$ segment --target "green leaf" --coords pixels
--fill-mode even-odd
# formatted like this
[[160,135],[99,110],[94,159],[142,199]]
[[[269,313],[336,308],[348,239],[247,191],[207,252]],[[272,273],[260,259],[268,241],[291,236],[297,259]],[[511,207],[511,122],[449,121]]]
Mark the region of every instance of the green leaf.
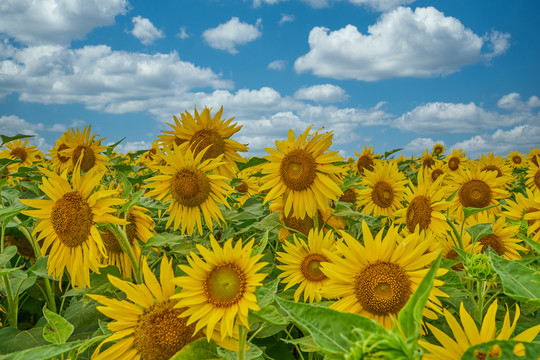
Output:
[[398,317],[398,322],[400,327],[407,339],[418,339],[420,328],[420,322],[425,305],[428,299],[433,286],[433,282],[440,265],[442,256],[442,252],[434,262],[414,293],[410,298],[405,306],[400,310]]
[[12,136],[0,135],[1,139],[2,139],[2,143],[0,146],[1,147],[5,145],[6,143],[19,139],[26,138],[35,137],[35,135],[28,135],[19,134]]
[[472,239],[472,243],[474,244],[480,239],[484,236],[491,234],[494,232],[492,227],[494,223],[490,223],[484,223],[473,225],[472,227],[464,229],[471,235]]
[[467,207],[463,208],[464,214],[464,218],[463,222],[469,217],[480,212],[499,206],[499,204],[496,204],[481,208],[470,207]]
[[13,205],[8,207],[0,209],[0,220],[2,220],[5,222],[10,222],[13,217],[18,215],[21,211],[26,209],[28,207],[24,206],[18,205]]
[[258,229],[261,230],[271,230],[277,227],[281,224],[279,220],[280,218],[280,214],[279,212],[275,212],[268,215],[259,222],[254,224],[253,226]]
[[169,359],[172,360],[193,360],[206,359],[210,360],[219,359],[220,357],[217,352],[217,348],[216,344],[212,339],[209,343],[205,338],[201,338],[185,346],[178,352]]
[[182,236],[177,234],[165,233],[158,233],[149,239],[143,246],[146,247],[160,247],[173,245],[182,242],[180,241],[188,236]]
[[43,310],[43,314],[47,320],[47,324],[45,326],[43,330],[43,336],[45,340],[54,344],[62,344],[66,342],[69,337],[73,332],[74,326],[61,316],[51,311],[44,307]]
[[374,321],[365,317],[351,313],[345,313],[311,304],[297,303],[282,299],[276,296],[275,300],[284,311],[290,316],[293,321],[312,335],[315,342],[320,348],[327,352],[334,353],[349,353],[350,343],[355,340],[351,337],[354,328],[369,333],[378,333],[387,331]]
[[[494,340],[491,341],[475,345],[468,348],[461,358],[463,360],[475,360],[479,358],[476,355],[476,351],[480,351],[487,354],[494,345],[498,345],[501,351],[499,359],[512,360],[538,359],[538,354],[540,354],[540,343],[536,342],[522,342],[514,340]],[[513,349],[518,344],[523,344],[525,351],[525,356],[521,357],[514,354]]]
[[276,325],[286,325],[287,323],[286,319],[279,313],[275,306],[271,305],[266,305],[268,306],[261,307],[260,310],[250,312],[249,314],[251,322],[263,321],[269,324]]
[[38,258],[34,264],[35,265],[32,265],[28,271],[31,274],[33,274],[40,277],[51,279],[53,279],[52,275],[48,274],[47,266],[47,262],[48,256],[46,258],[42,257]]
[[257,157],[252,157],[246,162],[236,162],[236,163],[238,167],[239,171],[241,171],[247,168],[259,165],[264,163],[268,161],[267,160],[263,158]]
[[11,259],[11,258],[17,254],[17,250],[16,246],[11,245],[13,246],[10,246],[6,247],[2,253],[0,253],[0,267],[4,267]]
[[540,243],[535,241],[532,239],[528,237],[521,234],[518,234],[518,237],[527,243],[536,253],[540,255]]
[[384,153],[384,157],[383,157],[384,159],[389,158],[387,157],[393,154],[402,150],[404,149],[402,148],[396,148],[398,149],[394,149],[390,151],[388,151]]
[[301,350],[307,352],[316,352],[321,350],[316,344],[312,336],[307,336],[303,337],[294,339],[282,339],[283,342],[295,345],[299,345]]
[[[250,348],[246,351],[245,356],[245,360],[263,360],[262,354],[263,354],[262,350],[254,344],[248,342],[247,344]],[[228,350],[220,347],[218,347],[218,355],[224,359],[229,360],[237,360],[238,356],[237,352]]]
[[52,358],[68,352],[81,346],[85,342],[80,340],[62,344],[51,344],[43,346],[33,348],[21,351],[10,353],[6,355],[0,355],[0,360],[26,360],[30,359],[35,360],[44,360]]
[[274,295],[276,294],[280,279],[279,278],[269,282],[261,287],[259,287],[255,290],[255,294],[257,298],[257,303],[260,308],[264,307],[274,302]]
[[8,275],[16,271],[21,269],[21,267],[17,268],[1,268],[0,271],[0,276],[3,276]]
[[262,253],[266,247],[268,242],[268,239],[269,231],[267,230],[258,244],[255,246],[254,247],[252,251],[252,256],[258,255]]
[[519,301],[530,302],[540,307],[540,272],[523,265],[515,261],[505,259],[497,255],[491,248],[487,252],[490,258],[494,268],[501,278],[503,286],[503,290],[505,294]]
[[105,152],[105,155],[109,158],[113,157],[112,156],[113,151],[116,146],[120,144],[124,139],[125,141],[125,137],[123,138],[117,142],[113,144],[108,146]]

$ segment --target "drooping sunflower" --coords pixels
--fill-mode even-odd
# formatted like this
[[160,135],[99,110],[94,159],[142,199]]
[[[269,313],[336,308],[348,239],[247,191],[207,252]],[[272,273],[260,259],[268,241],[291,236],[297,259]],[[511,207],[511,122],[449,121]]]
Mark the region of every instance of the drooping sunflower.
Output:
[[356,162],[356,173],[363,174],[365,170],[372,171],[375,164],[378,160],[373,152],[373,146],[368,147],[364,146],[361,154],[354,152],[354,153],[358,158]]
[[277,150],[272,148],[265,148],[270,155],[264,158],[269,161],[262,166],[262,172],[267,175],[262,178],[263,185],[260,187],[260,191],[269,190],[264,200],[264,204],[285,194],[284,215],[289,217],[290,213],[297,218],[314,217],[319,207],[323,209],[329,206],[329,200],[336,200],[343,194],[338,185],[340,181],[339,176],[343,171],[343,167],[331,164],[342,160],[337,151],[327,151],[331,145],[333,133],[329,132],[320,134],[317,132],[310,134],[311,125],[297,139],[292,129],[289,130],[288,139],[275,142]]
[[526,183],[527,187],[533,191],[535,193],[540,193],[540,167],[536,165],[532,162],[530,162],[526,177]]
[[112,214],[116,211],[112,206],[123,204],[126,200],[111,197],[117,190],[103,190],[98,187],[104,173],[97,168],[81,175],[77,166],[69,182],[65,172],[61,175],[45,169],[40,169],[43,175],[41,189],[51,200],[29,199],[19,199],[25,205],[36,209],[21,212],[26,215],[41,219],[35,228],[33,233],[39,233],[37,240],[44,239],[41,252],[44,257],[48,251],[49,257],[47,263],[48,273],[55,278],[61,277],[66,268],[71,278],[71,284],[75,287],[90,287],[89,271],[99,272],[100,265],[98,259],[105,254],[105,248],[96,225],[101,223],[126,224],[125,220],[119,218]]
[[464,150],[460,149],[454,149],[451,153],[446,155],[446,162],[449,172],[452,173],[460,171],[462,169],[467,167],[469,160],[466,156]]
[[422,170],[429,169],[435,164],[435,159],[431,152],[429,152],[429,149],[426,149],[423,153],[422,151],[421,162],[421,168]]
[[[109,275],[109,282],[127,295],[127,300],[112,299],[101,295],[89,294],[88,296],[103,305],[97,307],[98,310],[113,320],[106,325],[114,333],[101,343],[92,356],[92,360],[113,360],[117,359],[128,360],[134,359],[149,360],[166,360],[170,358],[188,344],[202,336],[200,333],[194,334],[194,325],[188,325],[186,319],[179,317],[183,310],[174,307],[178,302],[171,298],[175,292],[175,286],[172,281],[174,274],[171,262],[163,255],[160,267],[160,282],[148,267],[147,259],[142,260],[142,270],[145,282],[141,284],[134,284]],[[105,350],[101,352],[101,347],[105,344],[113,341],[118,341]]]
[[68,129],[64,134],[55,141],[53,148],[47,153],[51,157],[52,167],[56,172],[61,173],[65,170],[71,167],[70,157],[66,155],[61,155],[61,151],[63,154],[67,153],[64,150],[68,149],[67,142],[67,138],[73,136],[73,129]]
[[[481,213],[476,217],[469,217],[465,223],[465,228],[469,228],[475,225],[480,224],[493,223],[492,227],[493,233],[481,237],[478,241],[482,246],[480,250],[481,252],[485,252],[489,246],[491,248],[499,255],[509,260],[517,260],[522,258],[519,251],[524,252],[528,250],[520,244],[521,240],[517,237],[520,231],[520,225],[511,225],[507,223],[505,217],[501,215],[497,220],[493,214]],[[472,236],[467,232],[464,233],[464,238],[469,238]]]
[[[455,219],[462,219],[464,215],[463,208],[467,207],[480,208],[499,204],[499,200],[506,199],[509,195],[505,188],[505,179],[501,177],[497,177],[497,173],[493,171],[482,171],[478,163],[471,163],[469,168],[453,174],[450,185],[452,193],[456,191],[458,192],[452,201],[452,205],[450,209]],[[500,206],[485,210],[491,214],[496,214],[501,211]]]
[[425,172],[419,170],[417,178],[417,183],[416,187],[411,181],[406,190],[404,199],[408,205],[406,207],[396,211],[395,216],[396,217],[395,224],[405,224],[408,233],[414,233],[417,226],[420,231],[426,231],[427,234],[433,234],[435,238],[444,237],[452,230],[446,220],[446,211],[449,207],[450,203],[446,201],[447,193],[441,186],[444,176],[439,176],[433,183],[428,180],[429,175]]
[[251,256],[254,239],[242,247],[242,241],[238,240],[233,248],[232,239],[227,240],[222,248],[214,237],[210,235],[212,251],[201,245],[197,245],[201,258],[192,251],[188,259],[189,265],[179,265],[180,269],[188,275],[177,277],[171,281],[183,289],[171,298],[179,300],[175,307],[186,309],[179,316],[188,318],[187,325],[196,323],[195,332],[205,327],[208,341],[215,328],[219,328],[222,339],[228,336],[233,337],[235,329],[239,324],[249,328],[248,317],[249,310],[260,310],[254,292],[257,286],[262,285],[262,281],[267,275],[257,272],[267,264],[258,260],[264,255],[257,255]]
[[526,196],[521,193],[516,194],[515,200],[506,199],[506,204],[503,205],[503,214],[508,218],[516,220],[527,220],[528,227],[527,231],[527,235],[532,237],[535,241],[540,242],[540,218],[540,193],[533,193],[530,189],[526,188]]
[[38,152],[35,147],[37,146],[29,145],[29,140],[27,139],[22,140],[21,138],[5,143],[6,149],[2,149],[0,153],[0,158],[7,158],[13,160],[19,160],[22,162],[12,164],[7,166],[6,170],[11,173],[17,172],[20,167],[26,167],[31,166],[34,161],[35,157]]
[[[426,324],[440,344],[439,346],[423,340],[419,340],[419,344],[429,352],[423,358],[429,360],[457,360],[461,359],[463,354],[472,346],[493,340],[506,340],[510,339],[515,328],[520,314],[520,310],[517,302],[514,320],[511,325],[508,307],[506,312],[501,330],[497,333],[496,319],[497,305],[497,300],[495,300],[488,309],[483,319],[480,330],[461,302],[460,309],[460,315],[461,325],[458,321],[447,309],[442,310],[447,323],[451,330],[454,338],[450,337],[448,333],[438,328],[431,324]],[[540,325],[536,325],[513,337],[512,340],[532,342],[540,331]],[[475,354],[477,359],[496,358],[500,357],[500,348],[495,345],[488,353],[478,352]],[[514,353],[519,356],[525,356],[523,347],[516,346]]]
[[365,188],[358,190],[359,199],[357,205],[363,208],[362,212],[376,216],[391,216],[396,210],[400,208],[405,192],[405,185],[407,182],[403,173],[400,172],[396,164],[392,162],[381,161],[374,165],[373,171],[366,170],[362,182]]
[[[391,226],[383,239],[383,229],[374,238],[367,224],[362,222],[363,245],[357,240],[345,232],[341,232],[343,243],[338,244],[337,255],[331,252],[324,252],[330,262],[321,262],[321,270],[329,279],[323,290],[323,297],[339,299],[329,307],[335,310],[360,314],[375,320],[388,329],[392,327],[393,321],[416,289],[429,269],[430,264],[437,258],[438,252],[429,252],[430,241],[426,241],[425,236],[417,232],[404,238],[399,235],[397,227]],[[435,279],[426,307],[423,313],[427,318],[436,318],[436,314],[431,309],[438,311],[441,304],[437,297],[448,297],[438,287],[444,285],[441,280]],[[448,271],[442,268],[437,271],[437,276],[442,275]]]
[[210,114],[211,109],[205,107],[200,115],[195,107],[193,117],[187,110],[181,114],[181,121],[174,116],[175,125],[167,123],[174,130],[164,131],[159,137],[164,146],[172,149],[175,144],[184,151],[189,148],[197,155],[204,149],[208,148],[202,160],[204,160],[222,157],[222,164],[215,170],[218,174],[226,176],[230,178],[234,176],[238,170],[236,162],[244,162],[244,158],[237,152],[247,152],[248,147],[230,138],[243,127],[235,123],[231,124],[234,118],[226,120],[221,118],[223,111],[223,105],[218,112],[212,117]]
[[310,303],[321,300],[321,290],[329,279],[320,271],[321,263],[330,261],[324,252],[329,252],[333,253],[337,251],[337,244],[334,238],[334,234],[331,230],[325,233],[321,230],[311,229],[307,237],[307,245],[304,240],[293,235],[294,243],[286,241],[283,245],[284,252],[277,252],[277,259],[283,264],[276,267],[282,271],[283,282],[287,284],[284,291],[298,284],[299,285],[294,294],[294,299],[297,303],[303,293],[303,301],[309,301]]
[[[141,249],[137,246],[136,242],[146,243],[154,234],[154,221],[147,213],[149,210],[134,204],[127,213],[126,220],[128,223],[126,226],[126,235],[136,259],[140,257]],[[107,255],[103,260],[103,265],[113,265],[119,268],[124,278],[130,278],[133,272],[132,265],[128,255],[123,250],[115,235],[109,229],[104,229],[101,233],[101,237],[106,249]]]
[[216,158],[209,158],[203,161],[204,149],[195,156],[189,147],[182,152],[176,145],[171,149],[165,149],[161,155],[165,165],[155,167],[161,174],[150,178],[145,186],[151,190],[146,194],[164,202],[171,201],[168,208],[169,216],[166,224],[167,228],[172,224],[175,231],[181,225],[182,234],[186,232],[191,236],[196,226],[200,234],[203,234],[202,217],[208,229],[213,230],[213,219],[218,223],[225,221],[217,204],[218,202],[230,208],[225,197],[234,191],[227,183],[228,178],[214,173],[215,169],[223,164],[221,155]]
[[442,156],[445,150],[445,145],[441,143],[436,143],[438,144],[433,145],[432,152],[434,154],[437,156]]
[[99,168],[101,171],[106,170],[107,166],[109,163],[106,157],[102,153],[107,147],[100,144],[105,138],[97,139],[98,134],[94,134],[90,137],[91,131],[91,125],[87,125],[82,132],[78,128],[68,133],[65,138],[65,144],[67,148],[58,152],[60,156],[68,157],[70,159],[69,164],[69,170],[74,169],[78,162],[80,161],[80,169],[85,172],[86,172],[95,167]]
[[500,177],[504,178],[507,183],[512,180],[512,168],[506,163],[501,155],[495,156],[493,152],[489,152],[488,155],[481,154],[478,159],[479,165],[481,171],[494,171],[497,173],[497,177],[500,178]]
[[526,165],[525,158],[523,154],[517,151],[510,151],[506,158],[507,161],[509,165],[513,168],[522,168]]

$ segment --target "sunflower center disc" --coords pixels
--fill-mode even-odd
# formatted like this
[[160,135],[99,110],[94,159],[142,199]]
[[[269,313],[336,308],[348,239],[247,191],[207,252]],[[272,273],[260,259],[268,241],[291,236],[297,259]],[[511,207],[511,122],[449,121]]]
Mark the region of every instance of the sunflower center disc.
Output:
[[184,168],[180,170],[173,176],[170,187],[173,198],[179,203],[184,206],[193,207],[201,205],[208,197],[210,193],[210,184],[208,179],[204,173],[197,169]]
[[236,267],[230,264],[217,267],[210,272],[207,277],[205,283],[205,291],[209,302],[218,307],[229,307],[237,303],[242,297],[245,292],[246,286],[246,277],[243,271]]
[[349,188],[345,190],[343,194],[339,199],[339,201],[350,203],[356,203],[357,198],[356,193],[352,188]]
[[236,185],[235,190],[239,192],[240,193],[247,193],[249,189],[249,188],[246,182],[242,181],[241,182],[237,187]]
[[485,207],[489,205],[491,201],[491,189],[484,181],[480,180],[471,180],[463,184],[458,193],[459,199],[463,207],[470,207],[481,208]]
[[317,165],[312,155],[304,150],[300,149],[295,149],[288,153],[281,162],[280,169],[281,178],[288,188],[297,191],[301,191],[311,186],[316,178],[316,173]]
[[10,154],[11,156],[19,159],[23,162],[27,159],[28,155],[25,149],[18,147],[11,150]]
[[63,244],[69,247],[77,247],[87,240],[90,234],[90,230],[93,223],[93,215],[90,207],[86,201],[78,191],[73,191],[65,194],[53,204],[50,220],[55,233]]
[[493,234],[488,234],[490,235],[486,235],[479,239],[479,241],[483,246],[481,251],[484,252],[486,251],[488,247],[490,247],[500,256],[502,256],[505,252],[505,247],[503,243],[499,237],[497,235]]
[[308,254],[304,259],[301,265],[301,271],[304,276],[307,280],[315,282],[317,281],[321,281],[327,278],[324,274],[320,269],[320,263],[329,261],[324,255],[318,254]]
[[418,224],[420,227],[420,231],[425,230],[429,225],[431,221],[431,216],[432,210],[430,201],[427,197],[423,196],[416,196],[409,205],[407,209],[406,218],[406,222],[408,230],[412,233],[415,229]]
[[180,318],[179,316],[183,311],[183,309],[174,308],[175,301],[170,301],[157,303],[146,310],[140,317],[134,331],[134,347],[140,355],[142,360],[165,360],[169,359],[186,345],[195,340],[198,336],[192,337],[195,328],[195,324],[186,327],[187,318]]
[[123,252],[117,239],[113,233],[109,230],[105,229],[100,233],[102,241],[104,244],[107,251],[113,253],[121,253]]
[[[284,217],[284,223],[286,227],[291,228],[307,236],[310,230],[314,228],[314,219],[308,216],[306,216],[302,219],[289,215],[291,216]],[[317,210],[318,223],[321,227],[324,222],[321,212]]]
[[207,129],[203,129],[196,132],[191,139],[190,142],[194,150],[195,154],[197,154],[204,149],[209,146],[210,146],[202,158],[202,161],[213,158],[217,157],[225,152],[225,143],[222,137],[216,131]]
[[439,169],[434,169],[431,173],[431,179],[434,181],[441,175],[444,173],[443,170]]
[[501,177],[502,176],[502,172],[501,171],[497,166],[492,165],[488,165],[481,169],[483,170],[480,171],[496,171],[497,173],[497,177]]
[[81,145],[74,149],[72,160],[74,167],[79,160],[80,156],[82,156],[81,164],[80,165],[80,169],[85,172],[89,171],[94,166],[96,162],[96,158],[94,153],[92,149],[87,146]]
[[534,182],[537,188],[540,189],[540,170],[537,170],[534,176]]
[[386,208],[392,205],[394,198],[394,194],[392,186],[384,181],[379,181],[381,182],[377,182],[373,189],[371,196],[374,203],[382,208]]
[[361,155],[357,161],[357,168],[359,173],[363,173],[365,169],[372,172],[374,163],[372,158],[370,156],[366,155]]
[[430,168],[435,164],[435,160],[433,158],[429,157],[427,158],[425,158],[422,162],[422,167],[425,168]]
[[513,156],[512,158],[512,162],[515,164],[521,164],[522,162],[522,160],[520,156]]
[[434,148],[434,153],[438,155],[441,155],[443,152],[443,148],[439,146],[438,146]]
[[448,167],[453,171],[457,170],[459,167],[460,162],[459,158],[455,157],[451,157],[448,162]]
[[129,211],[126,220],[130,223],[126,225],[126,233],[128,240],[132,245],[137,235],[137,231],[135,221],[136,221],[136,217],[130,212]]
[[401,266],[392,262],[382,261],[378,261],[365,266],[357,277],[355,285],[355,294],[361,306],[367,311],[376,315],[386,315],[392,313],[398,313],[405,305],[411,294],[411,281]]
[[68,146],[64,144],[60,144],[57,149],[57,153],[58,159],[61,163],[67,163],[65,162],[69,161],[69,157],[63,156],[61,155],[61,151],[69,148],[68,147]]

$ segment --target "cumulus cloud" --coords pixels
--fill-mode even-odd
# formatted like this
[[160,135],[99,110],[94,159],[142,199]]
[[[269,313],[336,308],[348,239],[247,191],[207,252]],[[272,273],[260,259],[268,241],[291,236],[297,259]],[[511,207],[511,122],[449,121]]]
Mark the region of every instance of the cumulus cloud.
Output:
[[279,21],[279,25],[281,25],[285,23],[292,22],[295,20],[295,16],[291,14],[281,14],[281,17]]
[[278,4],[278,3],[284,1],[288,1],[286,0],[253,0],[253,6],[255,7],[259,7],[263,4],[273,5]]
[[113,25],[115,16],[126,13],[128,4],[127,0],[111,0],[107,1],[97,0],[54,0],[42,1],[20,0],[2,0],[0,4],[0,14],[2,14],[2,21],[0,21],[0,33],[4,33],[22,43],[31,45],[40,44],[68,44],[75,39],[81,39],[94,28]]
[[185,39],[189,37],[189,35],[186,30],[186,28],[185,26],[181,26],[179,29],[179,31],[175,36],[181,39]]
[[317,9],[328,7],[332,2],[332,0],[301,0],[306,3],[311,7]]
[[285,67],[285,61],[281,60],[275,60],[268,64],[267,68],[271,70],[277,70],[279,71],[284,69]]
[[536,96],[532,96],[525,102],[521,100],[521,94],[514,92],[509,94],[505,95],[498,100],[497,106],[503,109],[510,110],[525,111],[529,111],[535,108],[540,107],[540,99]]
[[176,51],[168,54],[157,53],[152,55],[134,52],[116,51],[105,45],[88,46],[78,49],[70,49],[57,45],[49,45],[24,48],[16,51],[12,57],[5,58],[0,55],[0,67],[4,75],[0,78],[0,88],[4,91],[3,95],[15,92],[19,93],[19,100],[49,104],[82,103],[89,109],[117,113],[121,113],[146,110],[148,100],[155,101],[161,97],[170,97],[181,96],[193,88],[230,88],[233,84],[223,80],[210,69],[198,67],[188,62],[181,61]]
[[362,5],[370,8],[377,11],[386,11],[402,5],[410,4],[416,0],[349,0],[350,3],[358,5]]
[[131,32],[134,36],[140,40],[142,44],[147,45],[151,44],[157,39],[166,37],[165,36],[162,31],[156,28],[149,19],[140,16],[132,17],[132,20],[134,27]]
[[[403,7],[399,7],[391,11],[384,13],[375,24],[368,27],[368,34],[364,35],[355,26],[350,25],[335,31],[322,27],[316,27],[311,30],[308,41],[311,51],[296,60],[295,68],[298,73],[310,71],[319,76],[341,79],[354,79],[364,81],[372,81],[396,77],[430,77],[450,74],[457,71],[462,67],[499,54],[504,47],[501,40],[507,36],[501,33],[494,37],[483,38],[464,26],[458,19],[446,16],[433,7],[411,9]],[[483,53],[482,48],[493,44],[491,52]]]
[[204,31],[202,35],[206,43],[213,48],[226,51],[232,54],[239,53],[235,46],[246,44],[260,37],[262,34],[260,30],[262,22],[259,18],[254,26],[240,21],[238,17],[232,17],[228,22],[219,25],[215,28],[211,28]]
[[323,84],[321,85],[316,85],[308,87],[304,87],[296,91],[294,95],[295,98],[305,100],[311,100],[315,102],[333,102],[346,101],[350,97],[346,94],[345,90],[338,86],[331,84]]
[[468,156],[472,158],[476,158],[481,154],[485,154],[489,152],[504,156],[511,151],[516,150],[525,153],[540,144],[540,126],[529,124],[517,126],[509,130],[499,129],[491,134],[487,134],[477,135],[458,143],[454,144],[450,149],[462,149],[466,151]]
[[445,145],[444,141],[440,140],[436,141],[430,138],[419,137],[412,140],[406,145],[403,148],[401,153],[408,154],[408,156],[415,155],[419,154],[427,149],[431,152],[431,150],[435,144],[441,144]]

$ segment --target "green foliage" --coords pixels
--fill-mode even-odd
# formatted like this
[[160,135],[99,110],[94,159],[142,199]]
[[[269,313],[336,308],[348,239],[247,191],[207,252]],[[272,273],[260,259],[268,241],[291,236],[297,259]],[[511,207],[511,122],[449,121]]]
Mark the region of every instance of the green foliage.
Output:
[[1,140],[2,138],[2,144],[1,142],[0,147],[4,146],[5,144],[15,140],[26,138],[35,137],[35,135],[28,135],[19,134],[12,136],[0,135]]

